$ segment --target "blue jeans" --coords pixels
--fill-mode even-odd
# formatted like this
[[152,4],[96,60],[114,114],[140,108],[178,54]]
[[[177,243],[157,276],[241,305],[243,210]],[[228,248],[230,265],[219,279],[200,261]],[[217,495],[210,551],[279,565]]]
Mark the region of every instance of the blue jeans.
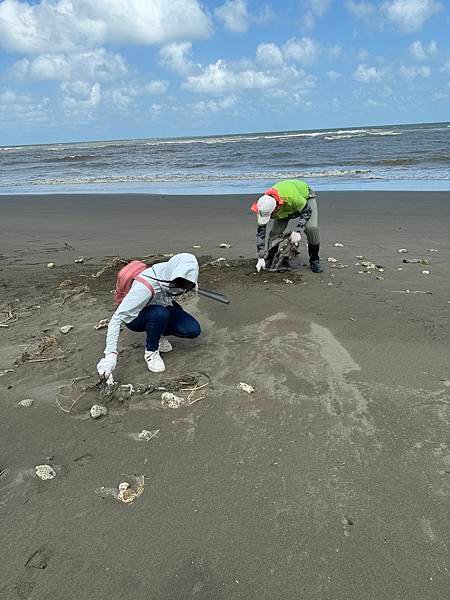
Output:
[[199,336],[201,332],[200,325],[197,320],[188,313],[183,310],[181,306],[174,302],[173,306],[150,305],[141,310],[138,316],[133,320],[126,324],[127,328],[136,332],[146,332],[146,350],[150,351],[154,351],[158,349],[160,339],[162,335],[166,336],[170,335],[183,338],[194,338]]

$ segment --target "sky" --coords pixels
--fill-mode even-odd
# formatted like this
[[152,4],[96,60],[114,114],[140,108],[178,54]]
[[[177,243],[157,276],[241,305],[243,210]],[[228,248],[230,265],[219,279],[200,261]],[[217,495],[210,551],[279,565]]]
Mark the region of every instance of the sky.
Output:
[[450,121],[450,0],[86,0],[0,0],[0,145],[10,145],[93,140],[212,135],[258,131],[276,131],[440,121]]

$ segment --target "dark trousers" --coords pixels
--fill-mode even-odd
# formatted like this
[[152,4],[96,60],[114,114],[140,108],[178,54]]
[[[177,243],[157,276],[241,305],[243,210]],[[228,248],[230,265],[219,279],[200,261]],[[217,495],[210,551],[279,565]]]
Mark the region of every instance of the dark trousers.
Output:
[[154,351],[158,349],[160,339],[162,335],[166,336],[170,335],[183,338],[194,338],[199,336],[201,332],[200,325],[197,320],[188,313],[182,309],[182,307],[175,302],[173,306],[150,305],[144,308],[134,320],[126,324],[127,328],[136,332],[146,332],[146,350],[150,351]]

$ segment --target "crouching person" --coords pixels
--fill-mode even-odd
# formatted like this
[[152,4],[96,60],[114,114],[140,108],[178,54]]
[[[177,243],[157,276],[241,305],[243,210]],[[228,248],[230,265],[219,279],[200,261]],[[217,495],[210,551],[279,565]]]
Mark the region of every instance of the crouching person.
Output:
[[117,281],[115,300],[119,305],[108,326],[105,354],[96,367],[99,375],[108,377],[116,367],[118,353],[117,349],[120,330],[122,322],[130,331],[146,332],[146,342],[144,358],[149,370],[156,373],[165,371],[165,365],[160,353],[172,351],[172,346],[167,336],[187,338],[197,338],[202,331],[197,320],[185,311],[174,299],[197,288],[199,269],[197,258],[193,254],[184,253],[175,255],[167,262],[159,263],[150,267],[138,261],[133,261],[124,267],[119,273]]

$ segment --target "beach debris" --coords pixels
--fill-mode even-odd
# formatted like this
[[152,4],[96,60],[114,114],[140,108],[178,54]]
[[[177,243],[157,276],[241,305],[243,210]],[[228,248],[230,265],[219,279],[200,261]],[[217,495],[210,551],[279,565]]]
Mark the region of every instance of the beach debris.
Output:
[[6,312],[5,310],[2,314],[7,315],[1,322],[0,320],[0,327],[4,328],[8,328],[11,323],[17,321],[19,317],[18,316],[16,312],[12,308],[8,308]]
[[174,255],[174,253],[164,253],[162,256],[165,258],[172,258]]
[[398,269],[397,267],[397,271],[403,271],[403,268],[399,267]]
[[399,250],[398,248],[398,253],[407,253],[408,251],[408,250],[404,248],[400,248]]
[[364,267],[369,270],[374,270],[376,267],[375,263],[374,263],[370,261],[362,261],[361,264]]
[[382,276],[376,276],[376,279],[380,281],[383,281],[385,278]]
[[255,388],[252,386],[246,383],[242,382],[240,382],[237,387],[242,390],[249,394],[251,394],[255,392]]
[[81,256],[73,261],[75,262],[73,263],[77,264],[84,263],[85,260],[83,256]]
[[438,250],[433,248],[431,248],[430,247],[429,252],[438,252]]
[[334,243],[334,246],[337,247],[344,247],[344,245],[342,243],[338,242]]
[[109,320],[107,319],[101,319],[95,327],[94,329],[97,330],[99,330],[107,327],[109,322]]
[[131,487],[130,483],[126,481],[120,483],[118,487],[118,491],[117,498],[118,501],[127,504],[133,502],[137,498],[143,494],[144,488],[144,476],[143,475],[134,477],[135,481],[135,488]]
[[430,273],[430,271],[428,270],[423,270],[420,272],[424,275],[429,275]]
[[104,273],[110,270],[112,270],[122,266],[128,263],[128,261],[127,260],[120,257],[113,257],[105,266],[96,273],[92,274],[92,278],[97,278],[101,277]]
[[330,256],[330,257],[327,258],[327,261],[330,263],[337,263],[338,261],[339,260],[335,258]]
[[143,429],[138,435],[138,439],[141,440],[148,442],[149,441],[155,437],[156,437],[160,430],[159,429],[151,431]]
[[56,266],[54,262],[50,262],[46,264],[47,268],[54,268]]
[[103,416],[106,416],[108,412],[107,407],[99,404],[95,404],[91,407],[90,412],[90,414],[93,419],[97,419]]
[[220,243],[219,246],[220,248],[227,249],[231,248],[231,244],[227,243]]
[[200,245],[193,245],[192,248],[195,249],[200,249],[203,247]]
[[353,317],[349,317],[349,320],[353,322],[354,322],[358,321],[354,318]]
[[[344,264],[340,263],[334,263],[330,265],[330,268],[339,269],[347,268],[349,265]],[[358,264],[357,267],[359,264],[358,262]]]
[[203,267],[214,266],[223,265],[221,264],[226,263],[226,259],[223,257],[221,257],[211,261],[204,264]]
[[71,329],[73,329],[73,325],[65,325],[60,328],[60,332],[65,335],[70,332]]
[[53,468],[49,465],[39,465],[35,467],[35,472],[36,476],[42,480],[49,480],[53,479],[56,475],[56,474]]
[[414,263],[418,264],[429,265],[430,263],[431,262],[427,259],[425,258],[419,259],[421,258],[415,258],[413,259],[403,259],[402,262],[405,263]]
[[166,407],[174,409],[178,408],[181,406],[187,404],[185,399],[174,394],[170,392],[164,392],[161,397],[161,404]]
[[362,255],[359,255],[355,256],[356,259],[361,260],[364,258]]
[[34,400],[30,398],[28,398],[18,402],[18,406],[28,408],[32,406],[34,402]]
[[283,282],[286,284],[293,284],[293,281],[287,278],[283,278]]
[[328,282],[327,285],[328,286],[330,287],[334,285],[333,284],[332,282]]
[[425,294],[432,295],[432,291],[428,290],[424,291],[420,290],[411,290],[407,289],[405,290],[392,290],[391,293],[413,294]]
[[6,374],[15,372],[14,371],[14,369],[7,369],[3,371],[0,371],[0,377],[5,375]]
[[72,280],[68,279],[64,280],[57,286],[57,289],[61,289],[68,288],[72,287],[74,285]]
[[380,272],[384,272],[384,268],[383,267],[379,267],[377,264],[377,270]]

